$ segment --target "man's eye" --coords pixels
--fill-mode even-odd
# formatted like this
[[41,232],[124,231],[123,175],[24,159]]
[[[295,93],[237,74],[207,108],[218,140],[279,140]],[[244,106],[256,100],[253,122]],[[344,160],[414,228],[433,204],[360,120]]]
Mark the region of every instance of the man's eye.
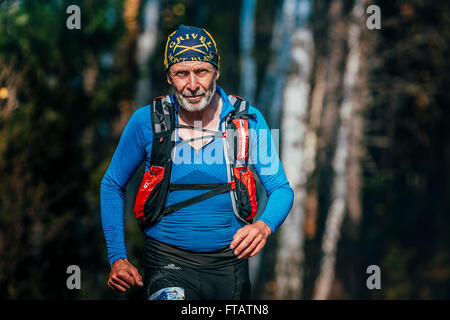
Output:
[[196,73],[199,75],[204,75],[210,72],[208,71],[210,70],[202,69],[200,71],[199,69]]

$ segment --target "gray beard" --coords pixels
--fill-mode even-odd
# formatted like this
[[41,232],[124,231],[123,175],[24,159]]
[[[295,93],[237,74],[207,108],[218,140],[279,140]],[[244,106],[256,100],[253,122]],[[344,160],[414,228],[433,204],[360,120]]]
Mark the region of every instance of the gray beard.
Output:
[[192,112],[197,112],[202,110],[207,106],[209,105],[216,91],[216,82],[214,79],[212,86],[207,90],[206,95],[202,98],[198,104],[194,105],[190,103],[184,98],[182,94],[175,90],[175,94],[179,103],[180,106],[187,111]]

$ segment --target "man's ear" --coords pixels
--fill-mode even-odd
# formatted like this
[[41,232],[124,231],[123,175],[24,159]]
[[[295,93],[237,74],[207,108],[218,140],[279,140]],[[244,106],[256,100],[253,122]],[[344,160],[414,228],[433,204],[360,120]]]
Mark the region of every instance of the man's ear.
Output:
[[217,81],[220,75],[220,72],[217,68],[216,71],[215,80]]
[[172,86],[172,81],[169,74],[169,72],[167,69],[166,74],[166,79],[169,85]]

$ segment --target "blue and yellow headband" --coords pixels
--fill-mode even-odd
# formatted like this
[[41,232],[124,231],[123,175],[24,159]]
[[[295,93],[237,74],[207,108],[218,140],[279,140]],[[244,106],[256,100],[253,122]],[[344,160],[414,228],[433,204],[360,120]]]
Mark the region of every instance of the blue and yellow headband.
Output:
[[212,37],[206,30],[191,26],[180,25],[178,29],[169,35],[165,49],[165,55],[164,64],[167,71],[173,64],[186,61],[197,61],[208,62],[212,64],[217,68],[219,68],[219,58],[215,41]]

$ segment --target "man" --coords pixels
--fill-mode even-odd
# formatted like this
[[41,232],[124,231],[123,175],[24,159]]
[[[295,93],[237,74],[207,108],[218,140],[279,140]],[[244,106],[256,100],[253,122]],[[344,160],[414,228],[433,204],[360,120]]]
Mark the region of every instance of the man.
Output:
[[[123,292],[135,285],[144,286],[141,274],[127,259],[124,237],[124,194],[126,185],[139,165],[145,160],[146,174],[139,190],[134,209],[145,235],[145,293],[147,299],[247,299],[251,296],[248,269],[248,258],[258,254],[264,246],[268,238],[285,219],[292,205],[293,195],[273,143],[266,123],[259,111],[236,97],[228,96],[216,83],[219,77],[219,58],[214,40],[205,29],[181,25],[167,39],[165,54],[166,79],[175,92],[172,96],[156,99],[153,104],[138,109],[128,122],[101,185],[101,215],[111,269],[108,285],[115,290]],[[250,161],[268,195],[267,204],[258,219],[252,223],[257,204],[252,172],[226,160],[231,149],[225,130],[232,122],[239,127],[239,144],[236,159]],[[172,142],[169,158],[163,161],[163,144]],[[159,130],[174,125],[170,138],[166,140]],[[157,122],[172,113],[173,124]],[[236,114],[236,106],[244,106],[242,114]],[[155,106],[159,104],[160,108],[166,107],[159,115]],[[162,173],[157,181],[157,170]],[[258,161],[262,154],[266,159]],[[159,202],[162,208],[154,207]]]

